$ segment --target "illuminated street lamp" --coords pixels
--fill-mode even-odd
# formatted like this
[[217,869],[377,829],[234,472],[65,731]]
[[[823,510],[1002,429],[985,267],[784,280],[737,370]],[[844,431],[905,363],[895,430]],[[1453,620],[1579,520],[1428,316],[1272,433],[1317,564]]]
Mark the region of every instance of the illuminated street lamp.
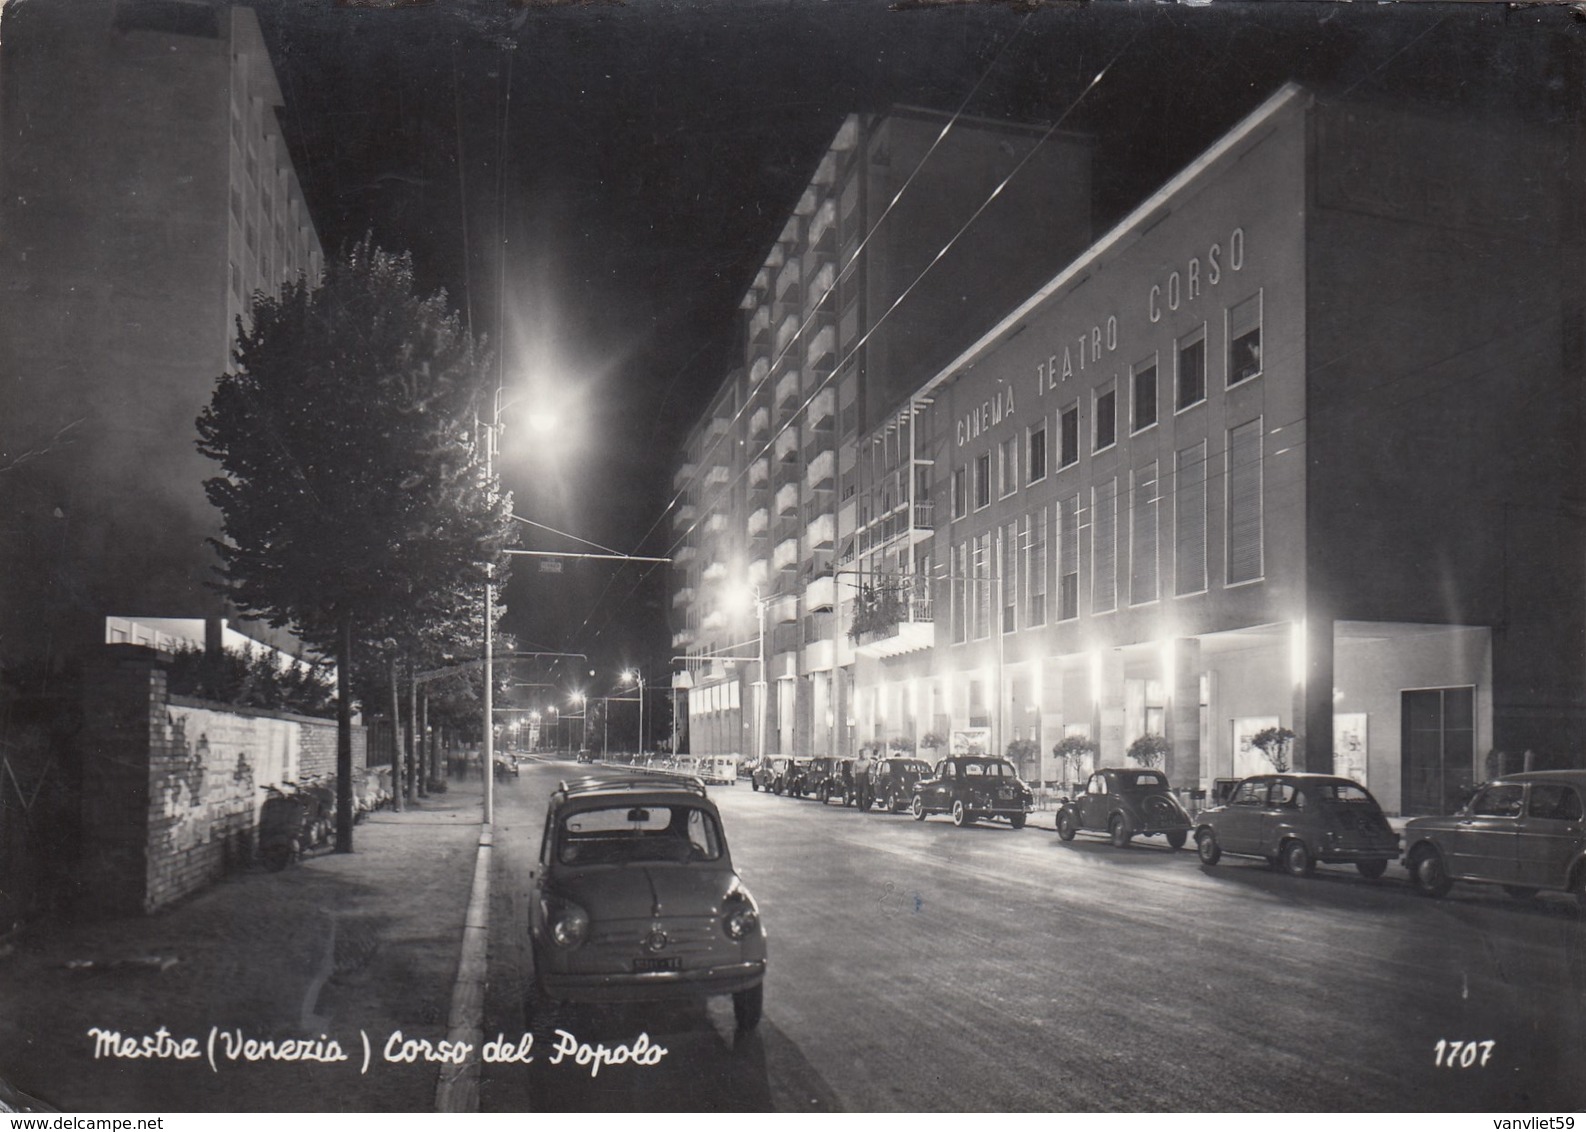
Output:
[[586,696],[582,693],[575,692],[570,697],[570,702],[578,707],[578,714],[568,713],[566,718],[578,718],[581,722],[579,750],[582,750],[587,744]]

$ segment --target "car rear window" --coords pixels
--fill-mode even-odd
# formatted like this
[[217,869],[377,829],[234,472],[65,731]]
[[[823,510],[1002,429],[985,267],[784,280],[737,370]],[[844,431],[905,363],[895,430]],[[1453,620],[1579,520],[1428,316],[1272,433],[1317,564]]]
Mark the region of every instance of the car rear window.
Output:
[[1125,789],[1147,789],[1151,790],[1166,789],[1167,781],[1162,775],[1154,773],[1139,773],[1134,775],[1123,774],[1119,775],[1119,785]]
[[1580,821],[1584,815],[1580,795],[1570,786],[1558,784],[1532,784],[1527,811],[1530,817],[1571,821]]
[[1324,783],[1322,784],[1308,784],[1305,788],[1305,793],[1325,802],[1332,801],[1361,804],[1375,804],[1374,799],[1365,789],[1353,783]]
[[683,863],[719,860],[722,840],[714,814],[695,806],[623,805],[574,811],[561,819],[558,841],[558,860],[567,865],[596,865],[646,863]]
[[971,776],[1014,777],[1016,773],[1010,763],[999,760],[989,760],[987,761],[968,761],[963,764],[964,774]]

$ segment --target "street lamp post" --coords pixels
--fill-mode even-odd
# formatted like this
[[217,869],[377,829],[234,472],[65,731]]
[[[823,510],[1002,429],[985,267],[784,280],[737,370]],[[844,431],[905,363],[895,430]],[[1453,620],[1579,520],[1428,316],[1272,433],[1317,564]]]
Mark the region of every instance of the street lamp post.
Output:
[[644,724],[644,688],[645,684],[642,672],[637,668],[633,668],[624,671],[622,675],[625,682],[633,682],[637,687],[639,706],[639,754],[643,756],[645,739]]

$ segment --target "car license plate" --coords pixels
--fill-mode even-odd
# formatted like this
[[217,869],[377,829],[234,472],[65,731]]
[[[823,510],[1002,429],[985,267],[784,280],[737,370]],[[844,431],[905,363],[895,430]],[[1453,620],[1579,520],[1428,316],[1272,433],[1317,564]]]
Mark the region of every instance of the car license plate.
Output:
[[681,957],[673,957],[658,958],[650,957],[641,957],[633,960],[633,968],[636,973],[681,970]]

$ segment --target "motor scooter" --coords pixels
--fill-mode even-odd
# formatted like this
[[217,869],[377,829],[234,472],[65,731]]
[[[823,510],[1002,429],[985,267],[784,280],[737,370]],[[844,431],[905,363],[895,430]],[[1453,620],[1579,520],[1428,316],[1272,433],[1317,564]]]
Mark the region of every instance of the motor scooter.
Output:
[[311,841],[311,810],[301,795],[284,791],[273,785],[264,785],[268,794],[261,809],[258,839],[258,856],[270,871],[279,871],[299,858]]

